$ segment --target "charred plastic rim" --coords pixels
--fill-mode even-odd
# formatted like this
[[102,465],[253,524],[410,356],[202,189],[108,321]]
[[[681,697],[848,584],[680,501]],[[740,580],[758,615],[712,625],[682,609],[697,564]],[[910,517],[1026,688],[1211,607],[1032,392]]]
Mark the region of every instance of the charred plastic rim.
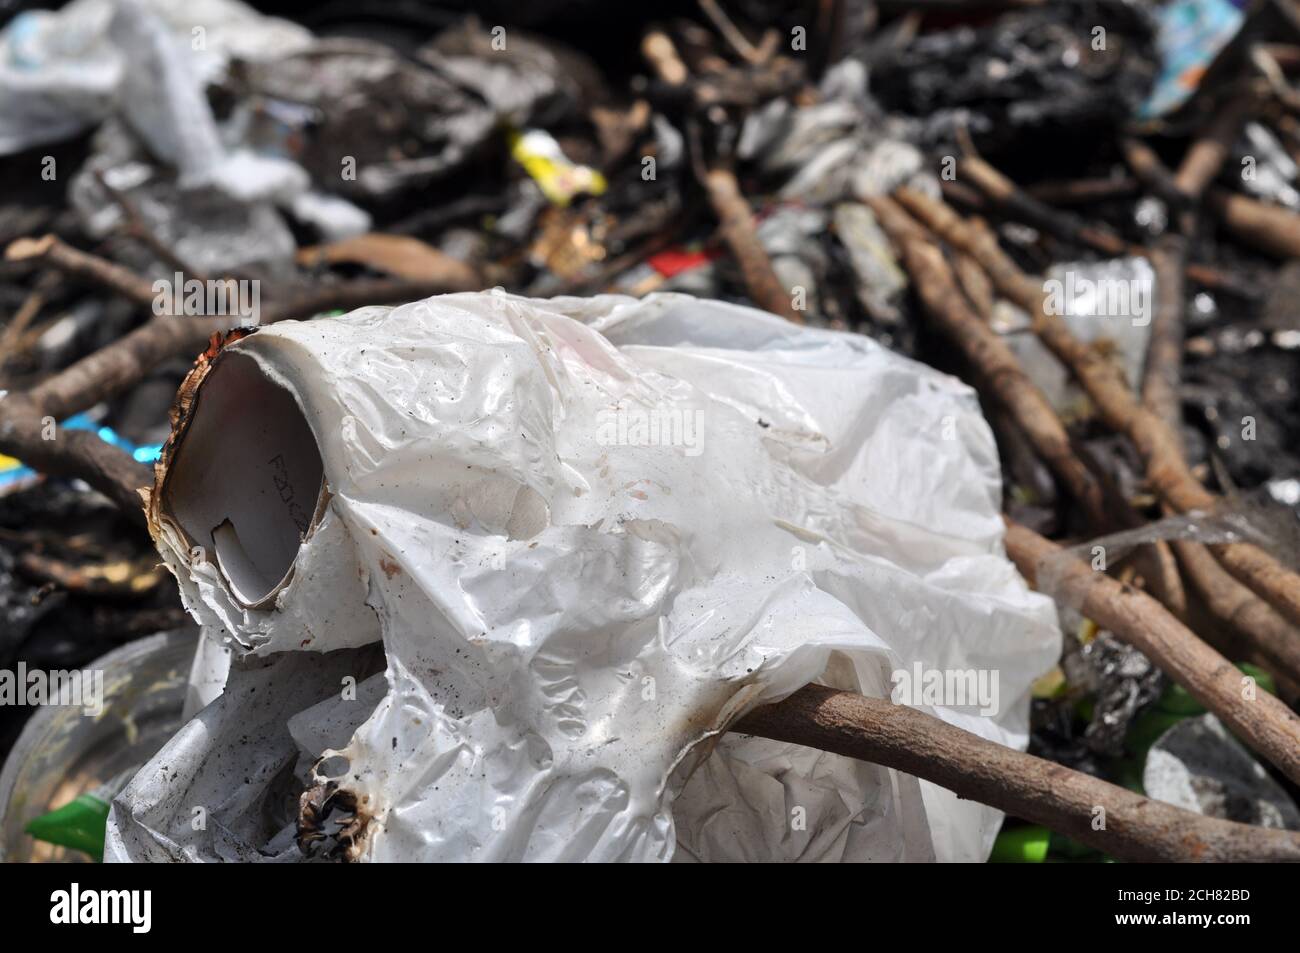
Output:
[[248,333],[234,332],[222,338],[217,335],[180,387],[172,414],[172,432],[156,466],[155,488],[150,497],[149,522],[156,539],[163,522],[176,529],[188,546],[191,563],[211,559],[233,599],[246,608],[267,609],[292,577],[299,551],[321,520],[328,497],[321,454],[309,424],[293,394],[265,373],[256,359],[232,345]]

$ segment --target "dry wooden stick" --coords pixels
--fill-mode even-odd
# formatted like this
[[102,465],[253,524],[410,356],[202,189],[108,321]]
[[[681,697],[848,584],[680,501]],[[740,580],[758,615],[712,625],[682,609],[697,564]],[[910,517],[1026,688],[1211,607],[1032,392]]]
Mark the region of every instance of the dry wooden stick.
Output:
[[[1197,225],[1193,203],[1199,196],[1185,193],[1155,152],[1137,140],[1123,140],[1122,145],[1127,162],[1146,187],[1182,211],[1179,216],[1183,236],[1167,236],[1154,246],[1151,261],[1156,272],[1158,297],[1143,389],[1143,405],[1164,420],[1177,438],[1181,421],[1181,403],[1178,396],[1183,347],[1184,282],[1178,260],[1186,261],[1187,239]],[[1170,544],[1189,582],[1212,617],[1234,632],[1254,660],[1272,670],[1280,685],[1293,685],[1300,676],[1300,630],[1290,624],[1257,595],[1226,572],[1200,543],[1176,540]],[[1184,163],[1197,160],[1194,149]],[[1191,180],[1190,172],[1183,176],[1184,184]]]
[[[782,286],[773,269],[770,258],[758,239],[751,209],[732,170],[720,167],[705,169],[696,149],[698,139],[692,134],[692,154],[698,177],[705,189],[719,223],[722,237],[738,264],[750,299],[759,307],[799,324],[804,323],[803,315],[794,307],[791,292]],[[664,83],[675,87],[685,86],[691,76],[670,37],[657,30],[645,34],[641,51]]]
[[1094,527],[1108,525],[1102,488],[1072,450],[1066,429],[1045,396],[1031,380],[1002,338],[966,305],[941,250],[895,202],[884,197],[867,200],[881,226],[900,252],[926,313],[948,338],[956,344],[985,383],[990,394],[1005,408],[1040,456],[1084,510]]
[[[1201,202],[1209,178],[1202,179],[1203,170],[1198,171],[1192,167],[1205,160],[1205,154],[1194,148],[1189,151],[1177,173],[1171,172],[1149,146],[1135,139],[1123,139],[1121,144],[1126,160],[1143,185],[1170,205],[1179,231],[1188,243],[1199,229]],[[1187,245],[1182,248],[1184,272],[1187,277],[1207,287],[1250,299],[1260,297],[1256,290],[1216,268],[1192,263],[1187,259]]]
[[24,395],[8,395],[0,400],[0,452],[15,456],[34,469],[53,476],[82,479],[105,494],[134,521],[143,527],[144,517],[139,489],[152,483],[152,470],[121,449],[102,441],[95,432],[58,427],[51,418],[44,420]]
[[1139,553],[1140,564],[1146,574],[1147,589],[1178,619],[1185,622],[1188,616],[1188,606],[1186,590],[1172,549],[1165,540],[1155,540],[1148,551]]
[[[1142,400],[1145,407],[1165,422],[1181,448],[1182,403],[1180,393],[1184,332],[1185,291],[1184,282],[1188,243],[1184,234],[1170,233],[1156,240],[1151,249],[1150,258],[1156,281],[1156,300],[1149,341],[1142,390]],[[1186,620],[1187,606],[1177,563],[1169,544],[1163,540],[1153,543],[1155,558],[1163,564],[1160,578],[1163,584],[1176,583],[1177,591],[1162,594],[1162,600],[1178,618]],[[1189,230],[1195,227],[1195,217],[1187,214],[1182,225]]]
[[1187,248],[1187,241],[1180,235],[1169,234],[1156,241],[1151,250],[1151,261],[1156,283],[1156,302],[1152,319],[1142,391],[1142,404],[1164,421],[1176,438],[1180,438],[1179,430],[1182,418],[1180,390],[1182,359],[1184,347],[1184,270]]
[[[42,382],[27,395],[40,414],[63,418],[123,390],[161,362],[172,357],[202,351],[213,332],[225,330],[240,322],[232,316],[181,316],[158,314],[126,335]],[[476,272],[453,260],[447,272],[421,281],[379,279],[327,286],[268,306],[258,318],[260,325],[309,316],[327,310],[411,300],[451,290],[468,290],[477,286]],[[38,241],[20,240],[11,245],[7,256],[14,260],[37,258],[66,273],[94,281],[138,304],[152,306],[156,296],[150,282],[125,268],[70,247],[50,235]]]
[[[1123,504],[1107,509],[1105,488],[1074,452],[1066,428],[1049,402],[1023,370],[1015,356],[982,317],[968,308],[940,248],[931,241],[929,234],[890,199],[868,199],[878,221],[899,249],[921,299],[925,313],[963,352],[987,390],[1007,412],[1038,454],[1080,505],[1093,528],[1100,532],[1111,526],[1135,526],[1140,520]],[[1161,542],[1139,556],[1152,590],[1180,619],[1186,616],[1186,599],[1177,566],[1167,545]]]
[[[1300,861],[1300,834],[1209,818],[1154,801],[1081,772],[996,744],[910,707],[810,684],[780,703],[754,709],[731,728],[735,731],[815,748],[893,768],[930,781],[960,795],[1045,826],[1123,860],[1181,862]],[[1104,830],[1093,826],[1104,816]]]
[[1202,134],[1193,143],[1185,155],[1174,178],[1174,185],[1177,190],[1193,199],[1199,198],[1222,167],[1230,153],[1235,139],[1248,114],[1249,101],[1247,97],[1239,96],[1224,100]]
[[59,281],[59,276],[56,270],[51,269],[42,272],[21,306],[0,334],[0,369],[17,349],[24,333],[39,313]]
[[1207,609],[1215,618],[1235,632],[1243,644],[1254,650],[1257,659],[1281,679],[1300,684],[1300,631],[1270,607],[1253,592],[1224,570],[1204,546],[1195,542],[1174,540],[1171,545],[1191,585],[1199,594]]
[[683,86],[689,78],[689,71],[669,36],[661,30],[650,30],[643,38],[641,48],[642,54],[651,65],[661,80],[670,86]]
[[[1152,252],[1147,247],[1129,243],[1109,231],[1088,225],[1076,216],[1048,206],[1026,193],[986,162],[978,159],[963,159],[962,171],[984,191],[974,189],[959,182],[942,182],[944,195],[976,210],[986,209],[985,198],[1011,216],[1068,241],[1088,246],[1105,255],[1149,256]],[[1202,285],[1248,299],[1258,298],[1258,290],[1244,284],[1217,268],[1206,264],[1185,261],[1186,276]],[[1169,189],[1178,198],[1181,224],[1186,215],[1186,206],[1194,199],[1179,192],[1172,186],[1172,176],[1167,174],[1166,191],[1158,192],[1163,197]],[[1143,146],[1145,161],[1158,161],[1153,152]]]
[[1282,207],[1270,205],[1224,189],[1212,189],[1207,197],[1208,203],[1225,227],[1239,239],[1267,253],[1282,258],[1300,258],[1300,215]]
[[751,65],[761,66],[766,60],[762,50],[751,43],[714,0],[699,0],[700,8],[735,52]]
[[954,256],[953,269],[959,284],[980,319],[986,322],[991,320],[995,304],[995,293],[991,280],[975,260],[965,253],[959,253]]
[[[1130,437],[1145,464],[1147,481],[1162,499],[1180,513],[1215,511],[1221,501],[1201,485],[1185,463],[1178,438],[1161,418],[1142,406],[1126,383],[1122,371],[1101,353],[1077,339],[1060,317],[1049,312],[1044,285],[1024,274],[993,240],[971,228],[945,204],[908,188],[899,188],[895,197],[917,218],[947,242],[977,258],[1001,292],[1031,314],[1035,330],[1049,349],[1071,370],[1108,426]],[[1300,624],[1300,577],[1256,545],[1236,542],[1213,546],[1214,553],[1231,573],[1268,601],[1293,623]]]
[[[1300,631],[1289,624],[1256,595],[1228,574],[1202,545],[1191,541],[1172,541],[1172,548],[1190,581],[1215,619],[1231,628],[1283,681],[1300,680]],[[1164,421],[1176,438],[1180,438],[1181,414],[1180,388],[1183,345],[1184,294],[1182,265],[1188,244],[1183,236],[1167,235],[1154,246],[1151,260],[1156,273],[1158,296],[1141,399],[1145,407]],[[1196,226],[1190,217],[1186,227]],[[1177,440],[1181,452],[1183,441]]]
[[1102,200],[1131,196],[1139,190],[1139,182],[1134,178],[1122,178],[1111,177],[1057,182],[1046,182],[1028,187],[1025,191],[1032,198],[1049,205],[1064,205],[1089,204]]
[[741,192],[735,176],[730,170],[715,168],[706,172],[705,183],[710,201],[719,221],[723,238],[739,265],[747,291],[756,305],[798,324],[804,323],[803,315],[794,307],[790,291],[782,286],[772,266],[770,258],[758,239],[749,203]]
[[143,306],[151,306],[156,296],[151,282],[130,270],[107,260],[84,252],[67,245],[51,233],[39,238],[20,238],[12,242],[5,251],[6,261],[41,263],[55,268],[66,275],[101,286],[127,299]]
[[1144,187],[1160,198],[1177,211],[1185,210],[1194,202],[1193,197],[1182,191],[1176,182],[1173,173],[1167,168],[1153,149],[1145,143],[1135,138],[1125,137],[1120,140],[1120,146],[1126,162]]
[[1039,585],[1045,573],[1051,575],[1051,596],[1065,599],[1079,611],[1139,650],[1226,724],[1244,742],[1269,760],[1291,779],[1300,783],[1300,717],[1267,691],[1245,692],[1241,670],[1207,645],[1150,596],[1099,571],[1025,527],[1009,522],[1005,539],[1008,554],[1028,581]]
[[972,182],[997,205],[1013,217],[1034,227],[1092,247],[1107,255],[1118,256],[1131,253],[1133,249],[1125,240],[1111,232],[1092,227],[1074,215],[1051,207],[1023,192],[1009,179],[984,160],[973,156],[966,156],[959,163],[959,178]]

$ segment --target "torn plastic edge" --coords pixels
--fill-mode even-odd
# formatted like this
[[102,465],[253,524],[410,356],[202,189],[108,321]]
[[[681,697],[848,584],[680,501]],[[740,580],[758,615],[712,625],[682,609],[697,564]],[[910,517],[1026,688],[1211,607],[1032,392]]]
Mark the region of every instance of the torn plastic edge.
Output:
[[[171,490],[170,479],[178,463],[181,448],[199,411],[202,385],[230,346],[255,332],[257,328],[238,328],[225,332],[214,332],[205,351],[200,354],[182,382],[169,413],[171,431],[156,460],[154,487],[140,491],[146,503],[147,524],[152,538],[157,546],[164,534],[163,524],[184,541],[192,559],[195,551],[206,554],[208,547],[193,537],[168,505]],[[238,543],[229,517],[213,528],[211,545],[218,574],[232,600],[245,609],[268,611],[275,608],[278,595],[292,582],[303,549],[314,535],[323,518],[330,495],[323,469],[311,517],[302,533],[294,556],[278,580],[265,592],[253,598],[233,579],[232,550]],[[221,531],[225,542],[216,535]]]

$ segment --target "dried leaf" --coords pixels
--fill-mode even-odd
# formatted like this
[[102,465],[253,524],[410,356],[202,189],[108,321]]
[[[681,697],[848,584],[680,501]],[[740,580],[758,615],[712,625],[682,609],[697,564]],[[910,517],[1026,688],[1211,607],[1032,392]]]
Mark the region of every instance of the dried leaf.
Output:
[[453,273],[458,269],[470,270],[468,266],[420,240],[409,236],[371,233],[322,245],[301,249],[297,256],[299,264],[311,266],[321,263],[336,264],[342,263],[364,265],[376,271],[411,280],[427,280],[434,276]]

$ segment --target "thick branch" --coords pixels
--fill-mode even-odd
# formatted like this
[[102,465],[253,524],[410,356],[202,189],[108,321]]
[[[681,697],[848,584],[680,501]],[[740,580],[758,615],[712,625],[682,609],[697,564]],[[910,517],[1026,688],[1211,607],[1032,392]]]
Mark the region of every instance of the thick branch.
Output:
[[1192,587],[1198,592],[1210,613],[1218,620],[1232,629],[1247,646],[1254,649],[1260,661],[1275,674],[1292,682],[1300,683],[1300,631],[1245,586],[1224,570],[1203,545],[1187,541],[1173,541],[1171,545]]
[[1249,694],[1243,690],[1243,675],[1234,665],[1203,642],[1154,599],[1139,590],[1112,578],[1023,526],[1009,523],[1005,539],[1007,553],[1030,582],[1038,584],[1043,573],[1050,575],[1052,595],[1065,595],[1072,606],[1140,651],[1217,716],[1244,742],[1268,759],[1294,781],[1300,782],[1300,718],[1275,697],[1261,689]]
[[139,490],[152,484],[152,470],[122,450],[100,439],[94,432],[56,426],[52,418],[45,422],[24,395],[12,395],[0,400],[0,450],[16,457],[34,469],[53,476],[81,479],[110,498],[139,525],[144,526],[144,515]]
[[[990,328],[982,317],[969,310],[939,247],[930,240],[929,235],[891,199],[868,200],[882,226],[901,253],[924,307],[924,312],[961,349],[977,373],[983,386],[1007,411],[1038,454],[1084,510],[1092,526],[1098,531],[1113,525],[1134,526],[1139,519],[1122,502],[1107,512],[1105,489],[1074,452],[1066,428],[1045,396],[1028,376],[1001,337]],[[1139,556],[1152,589],[1177,616],[1185,616],[1185,596],[1174,558],[1165,543],[1157,543],[1152,550]]]
[[1300,215],[1282,207],[1270,205],[1227,190],[1215,189],[1209,193],[1208,202],[1225,227],[1242,241],[1279,258],[1300,258]]
[[[989,741],[912,708],[810,684],[780,703],[755,709],[733,726],[735,731],[811,747],[893,768],[933,782],[958,794],[1050,828],[1121,859],[1132,861],[1300,861],[1300,834],[1260,828],[1202,816],[1149,799],[1096,778]],[[1103,818],[1104,830],[1093,828]]]
[[793,306],[790,291],[782,286],[773,269],[770,258],[758,239],[749,203],[741,192],[734,173],[724,169],[712,169],[706,175],[705,184],[712,205],[719,220],[723,238],[740,266],[743,279],[750,297],[758,307],[797,323],[804,323],[803,316]]

